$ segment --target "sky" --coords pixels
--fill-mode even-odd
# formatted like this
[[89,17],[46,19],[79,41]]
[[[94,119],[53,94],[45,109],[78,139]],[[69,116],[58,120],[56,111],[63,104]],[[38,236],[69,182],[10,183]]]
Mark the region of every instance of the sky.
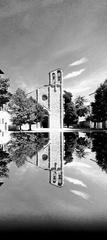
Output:
[[0,67],[10,79],[11,89],[13,92],[19,87],[20,87],[27,92],[32,91],[44,84],[48,84],[48,73],[57,68],[61,68],[63,71],[64,81],[63,85],[65,89],[71,91],[74,97],[78,95],[84,96],[88,98],[90,93],[94,92],[99,85],[107,78],[107,0],[0,0]]

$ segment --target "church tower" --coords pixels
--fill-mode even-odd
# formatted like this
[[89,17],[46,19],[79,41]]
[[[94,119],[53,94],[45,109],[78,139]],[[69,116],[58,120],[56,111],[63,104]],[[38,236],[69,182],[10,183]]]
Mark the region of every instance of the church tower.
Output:
[[58,129],[63,128],[63,73],[61,69],[56,69],[56,70],[49,72],[49,85],[45,85],[41,88],[37,89],[36,94],[36,98],[38,102],[39,103],[46,109],[48,110],[49,116],[49,126],[47,126],[51,129]]

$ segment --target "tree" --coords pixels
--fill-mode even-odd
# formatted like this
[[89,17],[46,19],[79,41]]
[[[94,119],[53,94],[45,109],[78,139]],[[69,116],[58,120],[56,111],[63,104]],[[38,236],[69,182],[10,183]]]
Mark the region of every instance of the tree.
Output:
[[9,102],[8,107],[9,105],[9,110],[12,116],[12,120],[13,124],[20,126],[20,130],[21,129],[21,125],[27,123],[29,124],[29,130],[31,130],[31,125],[38,122],[42,121],[43,118],[46,113],[46,109],[45,111],[42,106],[39,104],[37,102],[34,98],[30,97],[28,98],[26,94],[22,89],[18,88],[14,94],[12,96]]
[[78,119],[78,117],[76,113],[74,104],[72,100],[72,93],[65,91],[63,92],[65,92],[63,96],[64,98],[64,108],[65,112],[64,119],[64,123],[67,125],[68,129],[70,124],[74,124],[77,123]]
[[78,133],[74,133],[68,132],[70,133],[64,133],[65,142],[65,146],[64,147],[65,153],[64,157],[65,163],[66,164],[73,161],[73,153],[76,146],[78,137]]
[[8,105],[9,109],[10,114],[11,112],[12,118],[12,123],[16,125],[19,125],[20,127],[21,130],[21,125],[24,123],[26,123],[27,117],[26,113],[28,106],[27,106],[28,104],[26,95],[24,91],[19,88],[18,88],[14,94],[12,96],[10,100]]
[[24,113],[26,117],[26,123],[30,124],[29,125],[29,130],[31,130],[31,125],[39,121],[39,114],[41,110],[42,112],[41,106],[37,104],[37,101],[33,98],[31,97],[26,99],[27,103],[27,108],[26,108]]
[[86,137],[79,137],[77,140],[76,150],[75,148],[76,152],[76,153],[78,157],[78,158],[82,158],[86,157],[87,153],[85,151],[86,147],[90,147],[90,139]]
[[97,133],[93,132],[91,135],[92,141],[93,144],[91,145],[93,146],[92,149],[93,152],[96,152],[96,161],[97,163],[101,168],[103,170],[107,173],[107,133],[103,132]]
[[43,147],[43,146],[47,144],[49,140],[48,134],[46,133],[28,133],[23,132],[19,133],[13,133],[10,141],[7,145],[7,147],[9,154],[11,160],[16,163],[17,167],[22,167],[20,166],[24,165],[27,160],[28,156],[31,160],[32,157],[36,155],[38,151],[40,151]]
[[8,152],[4,151],[1,149],[0,150],[0,178],[7,177],[8,177],[8,174],[9,170],[7,164],[8,166],[8,162],[9,164],[11,160]]
[[79,117],[85,116],[89,111],[89,109],[86,105],[85,107],[85,102],[87,102],[87,101],[84,97],[80,96],[78,96],[75,100],[75,104],[76,112]]
[[3,107],[3,104],[6,104],[9,100],[11,96],[11,94],[12,93],[8,92],[9,85],[10,87],[9,81],[11,81],[7,78],[1,78],[0,76],[0,107],[4,108]]
[[95,101],[91,104],[92,108],[92,120],[95,121],[99,122],[102,121],[106,121],[107,119],[107,80],[105,80],[103,84],[100,84],[100,85],[97,89],[95,93]]

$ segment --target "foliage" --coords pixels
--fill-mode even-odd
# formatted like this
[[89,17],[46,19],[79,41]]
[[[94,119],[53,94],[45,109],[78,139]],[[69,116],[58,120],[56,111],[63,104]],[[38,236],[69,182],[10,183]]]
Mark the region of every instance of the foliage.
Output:
[[85,102],[87,102],[87,101],[84,97],[78,96],[75,100],[75,106],[76,112],[79,117],[85,116],[89,111],[89,108],[85,106]]
[[91,104],[92,108],[92,120],[94,121],[98,121],[98,122],[107,120],[107,80],[105,80],[105,82],[98,87],[95,93],[95,101]]
[[13,133],[11,137],[13,137],[12,138],[8,144],[7,143],[8,150],[10,157],[10,159],[16,163],[17,167],[19,167],[25,164],[25,160],[26,162],[28,157],[31,158],[37,154],[37,152],[41,150],[43,146],[47,144],[48,142],[48,135],[45,133],[27,133],[23,132],[25,133]]
[[101,132],[102,133],[97,133],[93,132],[91,136],[92,138],[93,145],[92,150],[96,152],[96,159],[97,163],[102,169],[103,170],[107,173],[107,133]]
[[9,85],[10,87],[9,80],[8,78],[0,78],[0,107],[3,107],[3,104],[6,104],[9,100],[11,96],[11,94],[12,93],[8,92]]
[[13,124],[19,125],[21,127],[22,124],[28,123],[29,125],[29,130],[31,130],[31,124],[35,123],[41,120],[41,119],[43,115],[43,109],[41,105],[39,104],[37,104],[36,100],[31,97],[29,98],[28,99],[25,93],[22,89],[18,88],[15,93],[16,94],[13,94],[10,100],[9,105],[9,110],[12,116],[12,120]]
[[64,118],[64,122],[67,126],[68,128],[70,124],[74,124],[77,123],[78,119],[78,117],[76,113],[74,104],[72,100],[72,93],[65,91],[63,92],[65,92],[63,96],[64,98],[64,107],[65,113]]
[[65,163],[66,164],[73,161],[73,152],[75,151],[76,154],[78,158],[81,158],[79,159],[86,157],[87,153],[86,154],[85,150],[87,147],[90,148],[90,141],[91,141],[89,136],[81,137],[79,137],[78,132],[68,132],[70,133],[66,132],[68,133],[64,133],[65,143],[65,148],[64,146],[65,153],[64,157]]
[[8,166],[7,166],[10,161],[11,161],[9,155],[5,150],[4,152],[1,148],[0,150],[0,179],[2,176],[2,178],[4,177],[8,177],[8,173],[9,171]]
[[76,146],[77,143],[78,133],[64,133],[65,143],[65,148],[64,146],[65,153],[64,157],[65,163],[66,164],[73,161],[73,155],[72,155]]
[[89,138],[85,137],[79,137],[77,140],[76,150],[75,148],[77,156],[80,158],[85,158],[85,157],[87,153],[85,151],[86,147],[89,147],[90,146],[90,142]]

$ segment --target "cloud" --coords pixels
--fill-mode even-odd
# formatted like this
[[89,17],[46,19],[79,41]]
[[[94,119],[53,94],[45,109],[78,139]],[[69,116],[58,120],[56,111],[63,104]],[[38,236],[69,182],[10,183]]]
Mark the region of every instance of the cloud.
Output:
[[79,191],[75,190],[71,190],[70,192],[74,193],[74,194],[79,196],[86,200],[90,199],[89,198],[89,194]]
[[79,76],[80,75],[85,71],[85,68],[81,69],[77,71],[74,71],[70,73],[69,73],[63,78],[66,79],[67,79]]
[[87,62],[88,60],[88,59],[84,57],[68,65],[71,66],[76,66]]
[[76,179],[69,177],[65,176],[65,178],[64,176],[65,180],[76,185],[81,185],[83,187],[87,187],[83,182],[77,179]]

